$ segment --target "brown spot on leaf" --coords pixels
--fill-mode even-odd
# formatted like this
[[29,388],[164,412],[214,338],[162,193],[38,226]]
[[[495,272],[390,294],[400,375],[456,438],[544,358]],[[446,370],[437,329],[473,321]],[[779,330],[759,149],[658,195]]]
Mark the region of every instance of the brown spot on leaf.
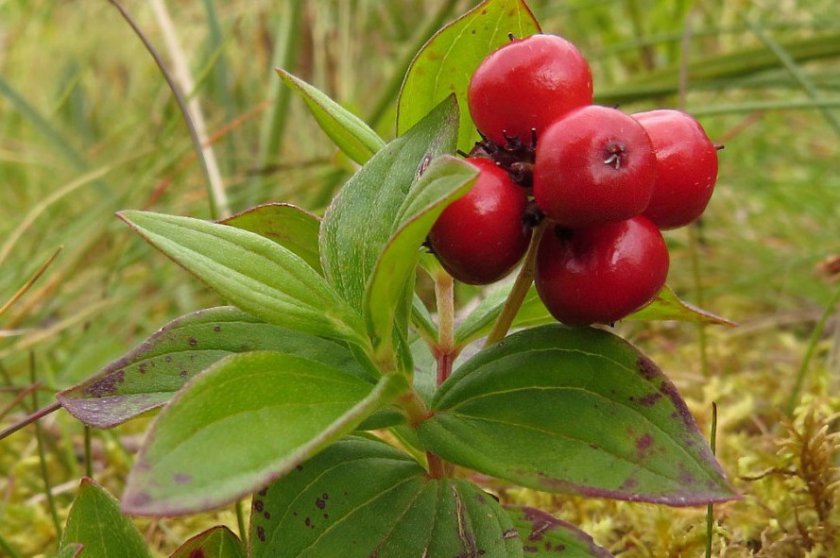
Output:
[[639,405],[646,407],[650,407],[656,404],[657,401],[662,397],[662,393],[658,392],[652,392],[638,399]]
[[637,367],[641,375],[646,379],[651,381],[662,375],[662,373],[655,363],[645,356],[640,356],[637,361]]
[[258,512],[262,512],[264,508],[264,504],[262,500],[255,499],[253,502],[253,509]]
[[260,541],[264,543],[266,541],[266,537],[265,530],[263,526],[257,526],[257,536]]
[[635,443],[636,451],[636,455],[638,459],[643,459],[649,451],[651,447],[653,442],[653,438],[649,433],[645,433],[645,434],[636,439]]
[[188,343],[190,347],[196,347],[198,343],[198,341],[195,337],[191,337],[188,339]]
[[189,483],[192,479],[191,475],[182,473],[177,473],[173,475],[173,479],[176,484],[184,484]]
[[171,363],[172,361],[173,360],[171,355],[167,355],[164,360],[165,360],[166,363]]
[[271,517],[271,515],[269,511],[265,511],[264,513],[263,511],[263,515],[266,520],[269,520]]
[[220,332],[221,330],[221,326],[217,325],[213,328],[214,333],[215,332]]
[[95,398],[99,398],[116,393],[118,384],[123,383],[125,374],[124,370],[121,369],[107,375],[85,388],[85,393]]
[[325,508],[326,504],[325,500],[321,498],[316,498],[315,503],[316,507],[322,510]]

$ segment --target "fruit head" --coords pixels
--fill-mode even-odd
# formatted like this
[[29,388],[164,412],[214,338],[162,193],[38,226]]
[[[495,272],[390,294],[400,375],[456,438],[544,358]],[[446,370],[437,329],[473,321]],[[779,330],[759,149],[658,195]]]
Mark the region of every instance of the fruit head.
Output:
[[651,142],[642,126],[633,118],[616,109],[594,105],[590,105],[573,111],[547,128],[539,138],[535,158],[533,178],[533,191],[535,200],[547,217],[566,228],[578,228],[627,219],[643,212],[649,204],[656,176],[656,161]]
[[529,243],[531,230],[523,224],[523,216],[528,203],[525,190],[513,182],[506,172],[489,159],[471,158],[466,160],[480,170],[477,181],[466,195],[450,204],[441,214],[429,234],[429,244],[444,268],[457,280],[472,284],[489,284],[507,275],[523,257]]
[[657,164],[657,176],[650,203],[644,214],[662,229],[671,229],[689,224],[702,214],[711,198],[717,177],[718,165],[717,150],[699,123],[691,116],[681,111],[663,109],[633,114],[634,118],[643,126],[652,142]]
[[540,298],[554,317],[567,325],[579,326],[595,323],[612,323],[639,309],[652,300],[665,283],[669,265],[669,254],[661,233],[651,221],[641,215],[628,220],[576,230],[558,228],[546,230],[538,248],[535,284]]
[[471,116],[477,128],[498,145],[506,144],[508,138],[518,138],[523,145],[531,144],[532,129],[536,129],[538,137],[543,129],[570,110],[591,103],[593,92],[591,71],[585,59],[573,44],[558,36],[538,34],[522,39],[515,39],[487,56],[473,74],[468,89],[468,103]]

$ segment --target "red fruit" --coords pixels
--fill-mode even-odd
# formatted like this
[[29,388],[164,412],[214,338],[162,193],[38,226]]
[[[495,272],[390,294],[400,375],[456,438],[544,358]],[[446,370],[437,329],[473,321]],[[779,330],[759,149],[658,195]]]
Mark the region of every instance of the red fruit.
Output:
[[470,158],[466,160],[478,168],[480,173],[476,182],[468,193],[448,206],[439,217],[429,234],[428,239],[432,249],[443,266],[454,278],[465,283],[476,284],[488,284],[502,278],[512,270],[521,259],[527,249],[531,232],[523,223],[523,216],[528,202],[525,190],[514,183],[506,172],[487,159]]
[[646,217],[640,216],[625,221],[576,230],[562,229],[548,229],[539,244],[535,282],[540,298],[554,317],[567,325],[587,325],[593,323],[612,323],[639,309],[653,299],[665,283],[669,265],[669,254],[661,233]]
[[573,44],[556,35],[534,35],[523,39],[516,39],[498,49],[486,57],[473,74],[468,89],[468,103],[471,116],[478,129],[498,145],[506,145],[507,138],[517,138],[525,145],[531,144],[532,128],[539,135],[543,129],[570,110],[591,103],[593,92],[591,71],[585,59]]
[[712,195],[718,172],[717,150],[700,124],[691,116],[680,111],[663,109],[633,114],[634,118],[643,126],[652,142],[657,162],[657,177],[650,203],[644,214],[662,229],[671,229],[686,225],[698,218],[704,211]]
[[535,200],[546,216],[565,228],[578,228],[627,219],[643,212],[649,204],[656,175],[656,162],[651,142],[641,125],[631,117],[615,109],[592,105],[575,110],[546,129],[538,141],[533,176],[533,191]]

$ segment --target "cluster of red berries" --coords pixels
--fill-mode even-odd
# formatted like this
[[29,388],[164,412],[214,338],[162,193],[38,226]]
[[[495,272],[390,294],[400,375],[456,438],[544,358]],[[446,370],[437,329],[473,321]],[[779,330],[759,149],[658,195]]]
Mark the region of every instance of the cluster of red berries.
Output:
[[537,249],[535,283],[541,299],[555,318],[569,325],[615,322],[651,301],[666,282],[669,254],[660,230],[684,226],[701,216],[711,196],[717,176],[717,151],[700,124],[690,116],[677,110],[657,110],[629,115],[617,109],[594,105],[591,70],[576,46],[556,35],[536,35],[522,39],[514,39],[485,58],[472,77],[468,89],[469,111],[482,137],[467,159],[481,171],[476,183],[467,195],[447,207],[429,234],[429,244],[442,264],[457,280],[473,284],[489,284],[507,275],[524,256],[534,227],[544,219],[550,221]]

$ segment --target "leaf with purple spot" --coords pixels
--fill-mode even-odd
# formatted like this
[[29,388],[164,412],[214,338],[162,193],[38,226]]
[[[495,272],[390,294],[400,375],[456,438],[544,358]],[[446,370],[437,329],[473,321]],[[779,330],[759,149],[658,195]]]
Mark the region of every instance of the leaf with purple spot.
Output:
[[619,337],[594,328],[569,328],[556,324],[519,332],[482,351],[461,366],[440,388],[432,402],[433,416],[418,427],[418,435],[426,449],[460,465],[522,485],[546,491],[683,506],[725,501],[737,498],[676,388],[649,359]]
[[250,557],[255,558],[318,558],[326,556],[349,558],[425,556],[429,557],[478,556],[485,558],[514,558],[522,555],[520,539],[510,517],[493,497],[465,480],[430,478],[424,469],[408,455],[378,440],[354,436],[336,443],[279,480],[255,494],[252,504],[250,535]]
[[87,425],[99,428],[110,428],[166,403],[189,379],[225,356],[249,351],[270,350],[297,355],[327,363],[352,375],[375,383],[378,374],[362,367],[345,344],[265,323],[233,307],[220,307],[190,313],[170,322],[133,350],[105,367],[102,371],[82,382],[59,393],[56,398],[73,416]]
[[170,558],[245,558],[245,553],[241,542],[237,536],[225,526],[214,526],[192,537],[184,543],[172,554]]
[[558,519],[546,512],[531,507],[509,507],[505,509],[512,519],[523,545],[523,554],[530,558],[612,558],[612,554],[595,543],[591,536],[569,523]]

